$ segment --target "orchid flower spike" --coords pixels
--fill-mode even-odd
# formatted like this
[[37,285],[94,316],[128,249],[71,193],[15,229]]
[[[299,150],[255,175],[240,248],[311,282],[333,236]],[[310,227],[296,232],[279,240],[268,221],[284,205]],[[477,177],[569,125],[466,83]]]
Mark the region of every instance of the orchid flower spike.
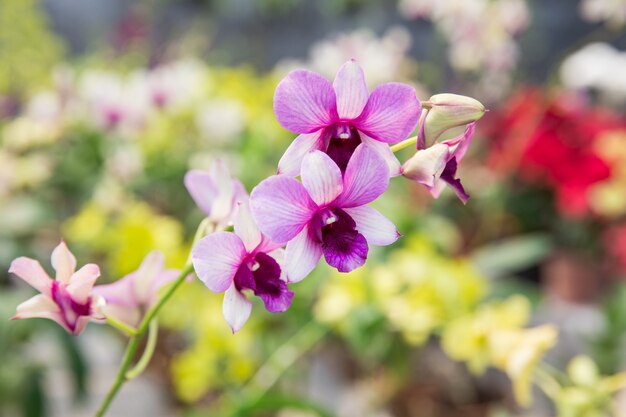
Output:
[[231,223],[238,202],[243,202],[247,201],[248,196],[243,186],[240,181],[232,177],[226,164],[220,160],[216,160],[211,167],[209,171],[192,170],[187,173],[184,180],[185,185],[193,200],[212,222],[219,226],[225,226]]
[[164,255],[158,251],[152,251],[146,256],[137,270],[110,284],[95,286],[92,292],[102,297],[107,302],[102,311],[106,317],[111,317],[133,327],[138,325],[144,313],[156,302],[159,290],[165,285],[175,280],[179,273],[176,269],[164,270]]
[[286,129],[299,135],[289,147],[279,162],[278,173],[293,176],[299,176],[302,161],[307,154],[314,150],[320,150],[328,154],[343,173],[355,149],[362,143],[377,152],[389,164],[389,171],[392,176],[399,175],[399,163],[388,145],[404,140],[415,128],[419,118],[421,106],[414,89],[408,85],[400,83],[388,83],[379,85],[370,94],[366,85],[363,71],[356,61],[350,60],[340,68],[332,84],[320,74],[305,70],[295,70],[288,74],[277,86],[274,98],[274,110],[279,123]]
[[328,264],[343,272],[348,272],[364,264],[368,255],[369,245],[388,245],[396,241],[400,235],[393,223],[376,210],[364,205],[373,201],[387,189],[389,182],[388,166],[380,155],[369,146],[362,144],[356,148],[343,176],[339,167],[328,155],[320,151],[313,151],[305,156],[302,163],[301,183],[294,178],[284,175],[273,176],[263,181],[252,191],[250,202],[253,215],[262,232],[275,242],[287,242],[286,253],[287,276],[291,282],[300,281],[313,270],[323,254]]
[[419,150],[407,161],[403,165],[401,169],[402,175],[423,185],[430,191],[431,195],[435,198],[439,197],[446,184],[451,186],[459,199],[465,204],[469,200],[469,196],[461,183],[460,179],[456,178],[458,164],[461,162],[471,142],[475,128],[475,123],[471,123],[466,128],[463,134],[455,138],[438,143],[426,149]]
[[203,238],[192,248],[192,262],[199,279],[213,292],[224,293],[223,306],[223,315],[234,333],[239,331],[249,318],[252,304],[243,291],[250,291],[262,299],[268,312],[285,312],[290,306],[295,294],[288,289],[286,276],[282,267],[284,252],[280,245],[273,242],[261,233],[254,222],[247,203],[241,203],[237,211],[233,232],[217,232]]
[[91,320],[104,320],[101,310],[105,300],[92,292],[93,285],[100,274],[99,266],[92,264],[88,264],[76,271],[76,259],[63,241],[53,250],[51,257],[52,265],[56,272],[56,281],[47,274],[38,261],[25,257],[19,257],[12,262],[9,270],[41,293],[20,304],[17,308],[16,315],[11,319],[40,318],[47,318],[56,322],[73,335],[79,335]]
[[424,109],[420,118],[420,127],[418,133],[418,149],[424,149],[435,143],[436,140],[446,131],[455,127],[464,126],[477,121],[484,115],[486,111],[484,105],[476,99],[470,97],[453,94],[445,93],[432,96],[427,102],[423,103]]

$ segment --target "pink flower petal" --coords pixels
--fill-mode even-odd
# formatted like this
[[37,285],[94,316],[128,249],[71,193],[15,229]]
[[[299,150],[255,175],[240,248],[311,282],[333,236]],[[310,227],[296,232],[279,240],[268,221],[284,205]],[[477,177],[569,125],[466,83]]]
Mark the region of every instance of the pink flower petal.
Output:
[[435,183],[440,177],[444,170],[449,156],[449,146],[439,143],[425,149],[419,150],[407,161],[402,166],[401,171],[404,176],[428,187],[433,187]]
[[223,302],[223,315],[234,333],[240,330],[247,321],[251,313],[252,304],[250,300],[248,300],[246,296],[237,290],[233,283],[225,292]]
[[224,292],[231,285],[239,267],[246,254],[245,248],[240,238],[232,232],[218,232],[209,235],[201,239],[192,249],[192,261],[195,270],[200,280],[212,291],[218,293]]
[[107,306],[112,305],[127,307],[134,307],[138,308],[139,304],[138,300],[136,298],[133,286],[133,282],[136,272],[135,272],[113,282],[109,284],[95,286],[92,293],[102,297],[106,301]]
[[164,268],[165,260],[163,253],[159,251],[155,250],[149,253],[145,256],[136,272],[131,274],[133,286],[133,291],[135,295],[137,303],[144,306],[147,305],[152,297],[153,285],[154,280],[161,274]]
[[239,205],[234,225],[234,231],[241,239],[247,251],[251,252],[258,247],[262,240],[262,235],[255,223],[250,211],[249,204],[243,203]]
[[308,154],[303,160],[301,173],[302,183],[315,203],[319,206],[325,205],[333,201],[343,191],[342,173],[337,165],[326,153],[319,151],[315,151]]
[[242,197],[238,194],[242,193],[239,189],[243,188],[238,180],[233,179],[226,163],[221,160],[215,160],[211,167],[211,175],[217,187],[217,195],[212,203],[210,217],[219,222],[227,222],[231,219],[237,204],[237,199]]
[[364,134],[360,134],[362,143],[374,150],[384,159],[388,166],[391,177],[395,177],[401,175],[401,165],[399,161],[387,143],[381,142],[373,139]]
[[316,266],[321,258],[322,254],[321,244],[310,234],[308,227],[305,227],[300,233],[287,244],[285,255],[285,266],[287,273],[287,278],[288,282],[298,282],[305,278]]
[[359,116],[363,110],[368,100],[369,92],[365,80],[363,71],[356,61],[352,59],[345,63],[339,70],[333,84],[337,99],[337,110],[339,118],[350,120]]
[[387,164],[383,158],[375,151],[362,143],[356,149],[349,162],[344,175],[344,189],[338,200],[337,204],[341,207],[354,207],[363,205],[369,203],[385,192],[389,184],[389,172]]
[[41,266],[38,261],[25,257],[19,257],[12,262],[8,272],[16,275],[38,291],[45,295],[50,296],[50,288],[52,284],[52,280]]
[[301,166],[303,158],[310,152],[316,150],[321,150],[324,144],[322,139],[323,129],[316,132],[308,134],[302,134],[295,138],[295,139],[287,149],[281,158],[278,164],[278,172],[276,173],[294,177],[300,175]]
[[302,184],[295,179],[282,175],[271,177],[261,182],[251,193],[250,206],[253,216],[261,232],[274,242],[279,243],[286,243],[298,234],[313,216],[317,207]]
[[49,297],[43,294],[38,294],[17,306],[15,316],[11,319],[44,318],[55,321],[69,332],[72,332],[62,318],[59,306]]
[[470,145],[475,131],[475,127],[476,123],[471,123],[466,126],[464,133],[452,139],[444,141],[442,143],[452,147],[454,147],[453,153],[456,158],[457,163],[461,161],[465,155]]
[[95,282],[100,275],[100,271],[98,266],[94,264],[86,264],[72,275],[69,281],[67,288],[68,292],[76,302],[82,304],[86,303],[91,294]]
[[288,74],[277,86],[274,97],[274,111],[279,122],[284,128],[295,133],[310,133],[316,131],[333,123],[337,120],[336,95],[330,82],[319,74],[305,70],[295,70]]
[[405,139],[416,127],[421,110],[421,106],[413,88],[407,85],[399,83],[388,83],[380,85],[373,90],[362,113],[353,123],[357,128],[376,140],[388,143],[396,143]]
[[211,214],[212,207],[213,203],[217,197],[218,191],[217,184],[215,184],[211,175],[209,172],[197,170],[191,170],[185,175],[184,184],[192,198],[198,207],[208,216]]
[[356,223],[356,228],[358,232],[362,234],[370,245],[385,246],[394,243],[400,236],[396,227],[391,221],[376,210],[367,206],[359,206],[361,207],[347,208],[345,210]]
[[52,265],[56,272],[56,280],[65,283],[69,283],[70,278],[75,271],[77,262],[75,257],[69,250],[65,242],[61,241],[59,245],[53,250],[51,257]]

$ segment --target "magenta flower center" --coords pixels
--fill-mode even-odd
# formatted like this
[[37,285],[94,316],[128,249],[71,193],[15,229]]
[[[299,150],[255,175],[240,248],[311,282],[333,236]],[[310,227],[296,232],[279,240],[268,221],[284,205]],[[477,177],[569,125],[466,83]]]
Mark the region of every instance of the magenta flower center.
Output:
[[293,292],[289,291],[286,283],[280,279],[281,273],[281,269],[275,259],[263,252],[253,254],[249,254],[239,268],[234,278],[234,283],[236,288],[240,293],[248,289],[263,300],[268,311],[273,312],[277,312],[286,310],[290,304],[293,297]]
[[330,207],[322,210],[316,214],[313,220],[314,227],[311,230],[315,237],[321,244],[324,256],[328,264],[336,268],[341,272],[348,272],[364,264],[368,254],[368,245],[365,237],[356,230],[356,222],[342,209],[335,207]]
[[80,317],[85,316],[89,316],[91,313],[91,298],[90,296],[84,304],[77,302],[69,293],[66,288],[66,284],[57,281],[53,281],[51,289],[51,296],[53,300],[59,307],[61,311],[61,315],[64,322],[73,332],[76,329],[77,323]]
[[349,122],[345,121],[340,121],[327,128],[326,133],[326,138],[325,143],[327,143],[326,152],[329,156],[338,166],[342,172],[344,172],[351,157],[355,150],[361,142],[361,139],[357,129]]

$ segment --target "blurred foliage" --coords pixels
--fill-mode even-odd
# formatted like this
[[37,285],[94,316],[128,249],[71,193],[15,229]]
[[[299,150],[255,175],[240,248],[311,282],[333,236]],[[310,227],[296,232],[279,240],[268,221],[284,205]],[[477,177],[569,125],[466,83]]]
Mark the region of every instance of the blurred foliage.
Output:
[[61,61],[64,51],[63,44],[49,28],[46,15],[42,11],[38,0],[0,0],[0,63],[0,95],[14,95],[23,96],[28,93],[47,84],[50,79],[50,68]]

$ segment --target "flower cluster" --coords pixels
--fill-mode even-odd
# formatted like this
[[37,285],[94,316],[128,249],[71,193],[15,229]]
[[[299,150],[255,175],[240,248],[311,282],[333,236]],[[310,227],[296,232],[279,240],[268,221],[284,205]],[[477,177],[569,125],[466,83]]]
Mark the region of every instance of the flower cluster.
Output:
[[[469,197],[457,176],[457,167],[470,143],[475,123],[485,112],[483,105],[470,98],[449,94],[435,95],[422,106],[412,86],[394,82],[384,83],[369,91],[363,71],[356,61],[350,60],[341,67],[332,83],[321,75],[307,70],[294,70],[279,83],[274,93],[274,112],[281,126],[298,135],[278,163],[277,174],[262,181],[248,195],[241,182],[232,176],[224,162],[216,161],[209,171],[191,170],[183,179],[187,190],[206,217],[191,252],[190,261],[199,279],[213,292],[224,293],[223,313],[233,332],[239,331],[251,315],[252,305],[247,293],[259,296],[268,312],[283,312],[289,308],[295,295],[289,285],[300,281],[310,274],[322,258],[339,272],[348,272],[365,265],[371,245],[384,246],[394,243],[400,235],[393,222],[369,205],[387,190],[391,178],[402,175],[427,187],[436,198],[448,183],[464,203]],[[141,319],[156,301],[161,287],[179,277],[179,271],[164,269],[163,256],[155,251],[146,257],[137,271],[112,284],[91,288],[98,274],[94,269],[86,278],[80,270],[73,276],[75,261],[66,261],[58,278],[59,284],[35,285],[42,293],[36,304],[37,309],[21,307],[17,317],[43,316],[55,319],[74,334],[79,333],[88,321],[105,319],[123,329],[145,326]],[[133,115],[120,108],[133,103],[115,99],[124,88],[101,73],[97,82],[85,82],[84,90],[102,116],[103,128],[112,128],[122,123],[122,115]],[[148,88],[151,105],[163,108],[176,105],[186,94],[171,87],[170,81],[185,73],[185,67],[164,67],[151,73],[137,85]],[[30,283],[42,281],[40,268],[26,267],[21,257],[11,270]],[[415,144],[417,153],[403,165],[395,158],[394,151]],[[449,129],[465,126],[465,132],[455,138],[437,142]],[[417,136],[406,139],[420,122]],[[70,251],[62,244],[63,252],[68,260]],[[58,270],[60,263],[53,254],[53,264]],[[87,278],[89,285],[73,281]]]
[[[277,175],[265,179],[252,190],[249,199],[231,179],[218,181],[208,173],[190,172],[186,179],[186,184],[195,201],[212,220],[234,224],[234,232],[215,232],[201,239],[192,250],[192,261],[199,278],[213,292],[224,293],[223,312],[233,331],[238,331],[248,319],[252,305],[244,293],[249,292],[262,299],[268,312],[280,312],[288,309],[295,295],[288,285],[301,281],[314,269],[323,256],[326,263],[340,272],[349,272],[365,264],[371,245],[386,246],[396,241],[400,235],[393,223],[377,210],[368,206],[388,189],[390,178],[402,174],[430,188],[433,195],[438,196],[445,184],[450,184],[465,203],[468,197],[456,176],[456,168],[468,147],[474,130],[473,123],[484,114],[484,107],[474,100],[451,95],[431,98],[424,112],[413,88],[401,83],[385,83],[368,92],[363,70],[353,59],[339,69],[333,83],[317,73],[305,70],[293,70],[276,86],[274,108],[279,124],[298,135],[278,163]],[[402,168],[390,146],[404,140],[417,126],[421,114],[423,125],[429,126],[409,143],[418,143],[418,154]],[[447,129],[466,125],[466,131],[461,137],[434,144]],[[229,216],[217,215],[215,207],[229,208]]]

